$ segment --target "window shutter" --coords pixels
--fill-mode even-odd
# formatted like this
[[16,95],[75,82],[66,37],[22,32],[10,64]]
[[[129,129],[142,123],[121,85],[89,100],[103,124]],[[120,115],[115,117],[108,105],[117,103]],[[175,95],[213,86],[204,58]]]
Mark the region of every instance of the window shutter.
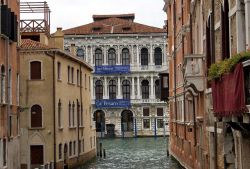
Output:
[[43,146],[41,145],[34,145],[36,146],[31,146],[30,149],[31,160],[31,164],[42,164],[44,163],[43,154]]
[[6,6],[8,5],[2,5],[1,8],[1,33],[9,37],[10,37],[11,31],[11,14],[10,9]]
[[37,61],[34,61],[30,63],[30,69],[31,77],[29,78],[34,79],[41,79],[41,62]]
[[10,39],[15,42],[17,42],[17,24],[18,26],[17,20],[17,16],[13,13],[15,12],[11,12],[11,26]]

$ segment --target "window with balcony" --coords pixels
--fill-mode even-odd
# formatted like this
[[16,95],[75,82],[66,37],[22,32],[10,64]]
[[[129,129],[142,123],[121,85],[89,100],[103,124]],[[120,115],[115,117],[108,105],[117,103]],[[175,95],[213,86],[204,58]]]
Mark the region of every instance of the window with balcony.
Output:
[[130,82],[128,80],[124,80],[122,83],[122,87],[123,99],[130,99]]
[[147,48],[142,48],[141,51],[141,65],[143,66],[147,66],[149,61],[149,57],[148,50]]
[[143,80],[141,84],[142,84],[142,99],[149,99],[149,82],[147,80]]
[[158,47],[156,49],[155,47],[154,53],[154,57],[155,65],[162,65],[162,49]]
[[97,80],[95,84],[95,95],[97,100],[99,100],[103,99],[103,84],[101,80]]
[[125,47],[122,51],[122,65],[129,65],[130,63],[130,59],[129,50],[126,48]]
[[41,106],[37,105],[33,105],[31,108],[31,117],[30,115],[31,119],[31,128],[43,127],[42,126],[42,110]]
[[115,49],[112,48],[108,50],[108,65],[116,65],[116,54]]
[[33,80],[37,80],[41,79],[41,62],[39,61],[34,61],[30,62],[30,79]]
[[100,49],[96,49],[95,52],[95,66],[99,66],[102,65],[103,61],[103,57],[102,50]]
[[116,99],[116,81],[114,80],[110,80],[109,83],[109,99]]
[[84,52],[83,48],[78,47],[76,53],[79,58],[84,59]]
[[161,81],[157,80],[155,82],[155,95],[156,99],[160,99],[161,97],[161,91],[160,86],[160,82]]

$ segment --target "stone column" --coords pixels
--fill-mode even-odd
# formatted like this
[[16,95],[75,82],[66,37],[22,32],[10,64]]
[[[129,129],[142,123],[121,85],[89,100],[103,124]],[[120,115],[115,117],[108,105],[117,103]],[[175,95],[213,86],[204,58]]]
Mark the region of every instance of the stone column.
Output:
[[153,46],[151,42],[150,47],[150,58],[149,65],[154,65],[154,64],[153,61],[154,63],[153,58]]
[[245,16],[246,32],[246,48],[249,49],[250,49],[250,0],[245,0]]
[[108,94],[107,87],[108,89],[107,81],[107,77],[104,77],[104,99],[108,99]]
[[134,55],[133,45],[131,45],[130,58],[130,64],[133,65],[134,65],[134,57],[133,53]]
[[131,99],[135,99],[135,89],[134,86],[135,88],[134,83],[134,77],[132,77],[132,88],[131,95]]
[[140,82],[140,78],[138,74],[137,79],[137,99],[140,99],[141,98],[140,85],[141,87]]
[[242,9],[240,2],[241,1],[236,1],[237,6],[236,19],[236,27],[237,43],[237,53],[239,53],[243,51],[245,51],[246,47],[245,48],[246,41],[245,30],[245,26],[243,20],[244,13],[244,9]]
[[107,46],[104,46],[103,49],[103,53],[104,61],[104,65],[107,65]]
[[139,50],[139,45],[135,45],[137,46],[137,65],[139,68],[140,63]]
[[151,75],[151,77],[150,82],[151,80],[150,85],[150,99],[154,99],[154,82],[153,75]]
[[[91,61],[91,65],[94,65],[95,64],[94,59],[93,50],[93,46],[91,44],[90,49],[90,53]],[[88,48],[87,49],[88,51]]]
[[117,98],[120,99],[122,98],[121,91],[121,80],[119,76],[118,78],[118,93]]
[[120,45],[118,45],[117,56],[117,63],[116,64],[120,65],[121,64],[120,51]]

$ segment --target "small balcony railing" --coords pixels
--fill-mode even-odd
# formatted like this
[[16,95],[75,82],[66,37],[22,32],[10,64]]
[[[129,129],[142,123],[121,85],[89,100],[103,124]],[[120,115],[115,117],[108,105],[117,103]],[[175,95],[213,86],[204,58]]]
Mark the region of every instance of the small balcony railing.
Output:
[[33,32],[40,33],[49,33],[50,31],[50,27],[47,22],[46,20],[40,19],[37,19],[33,20],[21,20],[20,23],[20,31],[23,33],[31,33],[29,32],[35,33]]
[[154,71],[158,72],[156,71],[160,72],[164,70],[168,70],[168,66],[166,65],[143,65],[137,66],[138,65],[134,66],[131,66],[131,71],[135,72],[138,71],[143,71],[141,72],[146,71]]
[[184,58],[184,63],[183,67],[184,71],[184,78],[189,84],[193,84],[196,86],[197,90],[202,91],[204,90],[204,77],[205,73],[204,69],[205,71],[204,66],[205,66],[204,59],[204,55],[194,54],[190,54],[192,55],[186,55]]

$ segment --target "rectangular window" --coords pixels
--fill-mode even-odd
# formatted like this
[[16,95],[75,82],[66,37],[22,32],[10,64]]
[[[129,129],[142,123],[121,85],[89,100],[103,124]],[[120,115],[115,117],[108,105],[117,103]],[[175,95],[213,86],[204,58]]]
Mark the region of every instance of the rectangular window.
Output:
[[12,123],[13,123],[12,120],[12,115],[10,115],[9,118],[9,132],[10,136],[13,136]]
[[90,138],[90,144],[92,150],[92,135]]
[[82,148],[83,146],[82,150],[84,153],[85,149],[85,144],[84,146],[85,142],[84,144],[84,138],[82,142]]
[[71,104],[69,102],[68,112],[69,118],[68,122],[69,120],[69,127],[71,127]]
[[59,61],[57,64],[57,79],[60,80],[61,80],[61,63]]
[[75,103],[73,101],[72,110],[72,125],[74,128],[75,124]]
[[157,108],[157,116],[163,116],[163,108]]
[[72,142],[70,142],[69,145],[69,156],[72,156]]
[[42,145],[32,145],[30,148],[30,149],[31,165],[35,165],[39,166],[44,164],[43,147]]
[[59,150],[58,156],[59,154],[59,159],[62,159],[62,144],[59,144],[59,149],[58,152]]
[[36,80],[41,79],[41,62],[39,61],[34,61],[30,62],[30,79],[32,80]]
[[143,116],[149,116],[149,108],[143,108]]
[[7,164],[7,146],[6,139],[3,139],[3,166],[6,166]]
[[82,82],[83,79],[82,76],[82,71],[80,71],[80,84],[81,88],[83,83]]
[[87,78],[85,73],[85,89],[87,89]]
[[11,105],[12,103],[12,71],[13,70],[9,69],[9,99]]
[[71,82],[73,85],[74,81],[74,68],[72,66],[71,71]]
[[150,127],[150,119],[143,119],[143,128],[145,129],[149,129]]
[[18,73],[17,75],[17,79],[16,90],[17,94],[16,95],[16,100],[18,106],[19,104],[20,99],[19,101],[20,93],[20,77]]
[[61,101],[59,98],[58,107],[58,127],[61,128],[62,126],[62,121],[61,108],[62,110],[61,105]]
[[75,156],[76,153],[76,141],[74,141],[73,144],[73,152]]
[[80,85],[80,76],[79,78],[80,74],[78,68],[77,71],[77,85]]
[[78,145],[78,152],[81,153],[81,140],[79,140]]
[[70,66],[68,66],[68,83],[70,83]]
[[157,119],[157,128],[163,128],[163,119]]

